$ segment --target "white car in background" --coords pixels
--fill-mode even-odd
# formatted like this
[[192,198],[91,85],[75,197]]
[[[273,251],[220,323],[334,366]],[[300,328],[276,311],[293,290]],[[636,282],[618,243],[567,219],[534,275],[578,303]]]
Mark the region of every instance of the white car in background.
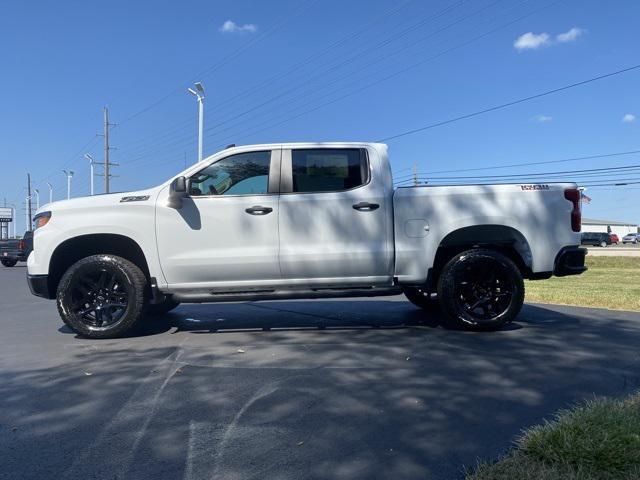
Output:
[[632,233],[625,235],[622,239],[622,243],[625,244],[629,243],[633,244],[637,244],[640,240],[640,234],[636,233]]

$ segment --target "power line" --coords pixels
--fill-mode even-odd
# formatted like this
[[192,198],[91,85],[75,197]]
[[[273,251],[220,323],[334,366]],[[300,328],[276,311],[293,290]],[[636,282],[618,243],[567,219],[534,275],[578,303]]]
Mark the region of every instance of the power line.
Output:
[[[327,69],[322,69],[327,65],[331,65],[331,61],[319,65],[314,65],[314,70],[320,70],[320,74],[307,76],[307,80],[295,86],[287,89],[237,114],[207,128],[208,133],[221,133],[240,125],[246,125],[244,121],[220,130],[218,127],[226,125],[231,121],[246,115],[284,97],[289,96],[312,83],[316,83],[332,72],[345,65],[351,66],[354,60],[358,60],[371,52],[376,52],[381,48],[395,41],[405,35],[410,31],[422,26],[430,21],[438,18],[453,10],[469,0],[459,0],[453,4],[427,17],[397,33],[390,35],[385,39],[333,65]],[[440,32],[487,9],[502,0],[498,0],[476,11],[415,42],[412,46],[431,37]],[[329,89],[331,94],[335,93],[335,89],[330,89],[331,86],[355,74],[363,73],[363,68],[358,68],[347,74],[339,76],[331,82],[324,82],[321,87],[322,90]],[[319,88],[310,88],[291,98],[288,102],[302,98],[308,98],[309,94],[317,92]],[[405,51],[406,47],[379,58],[374,62],[370,62],[365,67],[369,67],[374,63],[389,57]],[[181,137],[178,142],[186,141],[186,137]],[[392,13],[398,12],[399,8],[391,9]],[[226,101],[215,106],[230,102]],[[309,61],[302,61],[303,65]],[[295,66],[288,71],[295,70]]]
[[[589,187],[602,186],[623,186],[635,184],[640,184],[640,177],[635,177],[628,179],[619,179],[620,181],[608,179],[594,179],[589,182],[579,182],[571,180],[557,180],[551,181],[537,180],[533,183],[576,183],[581,186]],[[480,185],[484,186],[503,185],[516,185],[522,182],[500,182],[485,183],[481,182],[458,183],[454,184],[442,183],[430,185],[430,187],[469,186],[473,186]],[[397,185],[398,188],[412,186],[412,183],[407,183],[402,185]],[[613,182],[611,183],[599,183],[601,182]]]
[[390,9],[386,10],[381,14],[365,23],[359,30],[341,38],[320,51],[310,55],[301,61],[295,64],[287,70],[274,75],[242,92],[228,99],[218,103],[215,107],[219,107],[251,94],[252,93],[258,91],[264,86],[270,85],[276,80],[287,76],[298,69],[310,63],[316,63],[318,59],[336,47],[342,45],[348,41],[358,37],[367,30],[379,20],[383,19],[387,21],[391,17],[407,6],[415,0],[408,0],[398,6],[395,6]]
[[[310,0],[291,14],[282,18],[280,22],[276,22],[266,30],[255,37],[246,42],[234,51],[217,62],[198,73],[193,79],[185,83],[191,83],[199,79],[199,77],[207,75],[217,70],[230,62],[236,58],[242,53],[265,38],[288,22],[292,18],[299,14],[303,10],[318,2],[318,0]],[[185,84],[183,84],[164,95],[146,107],[125,118],[119,125],[122,125],[145,113],[159,105],[176,93],[183,89]]]
[[[610,172],[616,172],[624,170],[635,170],[640,168],[640,164],[634,165],[620,166],[589,169],[582,169],[547,172],[539,172],[519,174],[491,175],[465,176],[440,177],[434,176],[428,176],[429,179],[436,180],[484,179],[503,178],[516,178],[526,176],[530,177],[535,176],[561,175],[568,174],[590,174],[594,173],[599,174]],[[422,177],[427,177],[424,175],[419,175]]]
[[[449,173],[475,171],[488,170],[526,166],[552,164],[595,159],[626,155],[636,154],[640,153],[640,150],[631,150],[633,151],[618,152],[603,154],[599,154],[587,156],[574,157],[556,160],[531,162],[502,165],[469,168],[428,172],[430,174]],[[408,168],[404,170],[410,170]]]
[[[281,121],[274,125],[272,120],[258,124],[258,128],[266,124],[266,127],[251,131],[252,127],[241,131],[240,134],[248,132],[247,136],[252,135],[289,121],[358,93],[377,84],[390,79],[415,67],[422,64],[470,44],[482,38],[534,14],[542,10],[550,7],[558,3],[563,0],[558,0],[519,17],[486,32],[471,39],[446,50],[409,66],[368,84],[363,87],[360,81],[353,83],[358,85],[357,89],[339,97],[302,112],[291,117],[286,117]],[[192,140],[184,138],[161,147],[165,150],[169,147],[177,145],[177,148],[181,149]],[[136,161],[141,159],[157,150],[153,148],[141,155]],[[297,109],[302,108],[315,102],[308,102],[296,108]],[[218,132],[232,129],[234,126],[230,126]],[[236,126],[245,125],[247,122],[239,122]],[[228,141],[234,139],[234,137],[228,137]],[[468,18],[474,14],[463,17]],[[331,94],[336,92],[332,89]]]
[[420,132],[480,115],[519,104],[573,88],[632,71],[640,68],[640,64],[605,74],[558,88],[502,104],[464,115],[411,130],[397,134],[378,140],[378,142],[384,142]]
[[[376,52],[407,34],[414,29],[424,25],[430,21],[441,17],[469,0],[461,0],[447,7],[424,19],[396,34],[391,36],[384,40],[361,51],[322,71],[320,74],[309,77],[310,82],[301,83],[294,87],[281,92],[254,106],[208,128],[207,132],[213,131],[218,127],[224,125],[230,121],[239,118],[282,98],[290,95],[298,90],[317,82],[327,75],[345,65],[352,65],[354,61],[361,59],[365,55],[371,52]],[[411,46],[434,36],[457,24],[482,12],[503,0],[497,0],[492,3],[477,10],[470,14],[463,17],[428,35],[413,43]],[[357,68],[348,74],[339,76],[331,82],[328,83],[324,82],[321,89],[325,89],[355,74],[364,72],[362,68]],[[406,51],[406,46],[400,49],[369,63],[367,67],[382,60]],[[300,95],[297,95],[293,98],[306,98],[308,94],[303,91]],[[317,92],[317,88],[306,89],[306,92]],[[331,93],[335,93],[332,88]]]
[[[257,126],[267,125],[257,130],[246,129],[240,132],[240,134],[248,132],[245,138],[288,122],[332,104],[351,96],[358,94],[365,90],[399,75],[430,61],[473,43],[485,37],[522,20],[542,10],[550,7],[558,3],[563,0],[558,0],[508,22],[486,32],[430,57],[429,57],[367,84],[338,97],[292,116],[283,118],[285,119],[276,123],[264,122]],[[300,107],[310,105],[314,102],[308,102]],[[360,85],[360,81],[353,83]]]
[[600,183],[594,184],[586,183],[582,185],[589,187],[604,186],[624,186],[629,185],[640,184],[640,178],[632,178],[627,181],[612,183]]

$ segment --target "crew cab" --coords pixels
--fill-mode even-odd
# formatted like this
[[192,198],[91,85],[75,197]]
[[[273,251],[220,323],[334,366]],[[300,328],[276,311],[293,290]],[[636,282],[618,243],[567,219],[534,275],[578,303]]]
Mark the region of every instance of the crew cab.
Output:
[[580,248],[580,193],[575,183],[394,187],[386,145],[374,143],[297,143],[231,147],[209,157],[156,187],[134,192],[93,196],[55,202],[40,209],[36,215],[35,248],[28,260],[28,281],[33,294],[56,300],[61,319],[77,333],[94,338],[117,337],[151,316],[165,313],[183,302],[208,302],[405,294],[410,301],[426,310],[439,303],[447,323],[474,330],[495,330],[516,318],[524,300],[524,280],[583,273],[586,249]]

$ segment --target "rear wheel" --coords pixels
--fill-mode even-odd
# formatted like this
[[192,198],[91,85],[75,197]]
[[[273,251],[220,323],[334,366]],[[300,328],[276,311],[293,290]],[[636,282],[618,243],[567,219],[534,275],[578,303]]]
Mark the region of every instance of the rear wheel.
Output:
[[13,267],[17,264],[18,260],[14,258],[2,258],[0,261],[4,267]]
[[145,302],[146,277],[139,267],[124,258],[112,255],[94,255],[78,261],[67,270],[60,281],[57,291],[57,304],[59,313],[66,325],[77,333],[90,338],[113,338],[121,336],[137,324],[142,319]]
[[524,299],[524,284],[522,276],[518,268],[511,259],[498,252],[490,250],[469,250],[456,256],[445,265],[438,281],[438,298],[449,324],[454,327],[472,330],[497,330],[514,319],[521,310]]

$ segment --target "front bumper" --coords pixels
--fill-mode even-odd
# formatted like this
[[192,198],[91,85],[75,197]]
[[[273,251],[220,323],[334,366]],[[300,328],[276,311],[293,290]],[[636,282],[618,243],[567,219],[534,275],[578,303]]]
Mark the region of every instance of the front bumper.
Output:
[[564,276],[580,274],[587,270],[585,263],[585,258],[587,251],[587,249],[575,246],[571,247],[565,247],[559,252],[555,260],[554,273],[555,276]]
[[48,275],[31,275],[27,274],[27,280],[30,290],[33,295],[48,299],[56,298],[50,294],[48,283]]

